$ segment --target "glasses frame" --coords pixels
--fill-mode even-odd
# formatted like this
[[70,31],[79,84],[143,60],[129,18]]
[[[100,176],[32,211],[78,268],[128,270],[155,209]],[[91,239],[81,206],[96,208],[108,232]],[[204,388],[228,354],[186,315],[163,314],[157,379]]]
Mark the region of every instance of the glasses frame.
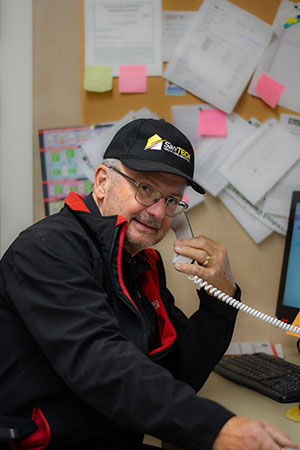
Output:
[[[135,200],[139,203],[144,206],[151,206],[159,202],[162,197],[165,201],[165,214],[169,217],[173,217],[178,215],[188,209],[189,205],[185,202],[181,200],[176,200],[174,197],[170,196],[166,196],[156,189],[146,183],[142,182],[139,182],[135,180],[118,169],[116,167],[108,166],[108,168],[114,171],[120,175],[122,176],[133,184],[134,184],[137,190],[135,194]],[[152,203],[148,205],[147,205],[143,203],[139,200],[137,199],[138,189],[142,185],[146,186],[154,192],[160,195],[160,197]],[[166,213],[166,208],[170,200],[175,201],[176,203],[176,207],[174,212],[175,213],[171,215]]]

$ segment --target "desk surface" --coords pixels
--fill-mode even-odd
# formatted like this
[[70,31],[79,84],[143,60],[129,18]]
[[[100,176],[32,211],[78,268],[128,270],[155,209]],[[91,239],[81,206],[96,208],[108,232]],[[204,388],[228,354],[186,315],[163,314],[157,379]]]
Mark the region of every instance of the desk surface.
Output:
[[[227,379],[216,373],[212,373],[204,386],[199,393],[199,396],[208,398],[217,402],[231,411],[240,416],[256,419],[268,420],[273,425],[285,432],[300,446],[300,423],[294,422],[288,419],[284,416],[284,412],[289,409],[297,407],[299,403],[279,403],[254,391],[239,385]],[[294,352],[287,354],[286,359],[300,365],[299,355]]]

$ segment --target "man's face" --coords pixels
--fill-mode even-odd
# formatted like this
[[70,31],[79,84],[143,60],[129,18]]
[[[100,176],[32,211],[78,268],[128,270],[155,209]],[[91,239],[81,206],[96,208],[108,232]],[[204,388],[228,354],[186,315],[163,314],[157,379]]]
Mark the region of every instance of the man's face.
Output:
[[[135,199],[136,189],[135,185],[122,176],[116,173],[111,169],[106,168],[108,177],[106,181],[106,185],[105,194],[102,199],[97,201],[100,210],[103,216],[114,215],[119,215],[127,219],[128,223],[125,237],[124,246],[128,252],[132,255],[143,249],[154,245],[160,241],[165,235],[169,229],[172,218],[165,215],[165,200],[162,198],[156,203],[150,206],[143,206]],[[165,173],[152,172],[146,173],[133,171],[121,165],[120,170],[125,174],[137,181],[145,183],[157,190],[164,195],[170,197],[181,200],[187,182],[182,178],[177,176]]]

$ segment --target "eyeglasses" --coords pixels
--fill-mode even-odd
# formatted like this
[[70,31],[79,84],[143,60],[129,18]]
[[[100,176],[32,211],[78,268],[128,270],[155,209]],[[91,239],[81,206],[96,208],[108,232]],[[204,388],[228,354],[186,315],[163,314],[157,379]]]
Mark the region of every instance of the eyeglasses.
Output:
[[117,173],[122,176],[135,185],[136,189],[135,197],[136,201],[145,206],[150,206],[158,202],[162,197],[165,201],[165,215],[172,217],[177,215],[181,213],[188,208],[188,204],[182,201],[177,200],[172,197],[168,197],[164,195],[149,185],[141,182],[138,182],[114,167],[107,167],[113,170]]

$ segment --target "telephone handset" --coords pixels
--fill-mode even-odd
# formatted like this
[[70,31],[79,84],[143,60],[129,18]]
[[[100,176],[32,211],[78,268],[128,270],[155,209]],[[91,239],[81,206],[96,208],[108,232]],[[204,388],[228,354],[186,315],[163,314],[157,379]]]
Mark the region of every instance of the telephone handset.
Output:
[[[211,295],[235,308],[264,321],[281,329],[287,331],[300,335],[300,328],[284,322],[278,319],[263,313],[237,300],[221,291],[198,276],[187,275],[189,279],[199,286],[199,288],[203,288]],[[183,213],[172,218],[171,227],[173,230],[177,239],[191,238],[194,237],[192,229],[186,213]],[[195,262],[192,259],[175,253],[173,257],[173,265],[177,262],[186,262],[191,264]]]
[[[175,234],[177,239],[193,238],[194,237],[192,229],[189,221],[187,216],[185,212],[183,212],[183,213],[173,217],[171,224],[171,228],[172,228]],[[185,256],[179,255],[175,253],[173,257],[173,265],[177,262],[184,262],[191,263],[191,264],[195,261]]]

